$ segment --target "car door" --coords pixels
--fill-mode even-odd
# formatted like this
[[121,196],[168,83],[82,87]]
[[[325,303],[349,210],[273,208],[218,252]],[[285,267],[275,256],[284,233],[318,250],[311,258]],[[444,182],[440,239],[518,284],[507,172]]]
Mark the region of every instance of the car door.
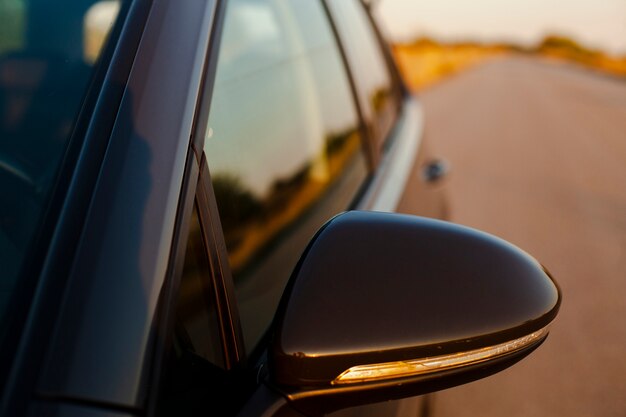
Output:
[[[191,223],[182,227],[189,233],[181,282],[163,372],[163,391],[156,403],[155,412],[171,416],[182,409],[205,414],[216,407],[234,413],[264,414],[264,406],[285,411],[285,400],[264,386],[268,332],[285,286],[309,240],[328,219],[349,208],[385,207],[390,210],[398,204],[409,170],[393,174],[395,193],[387,190],[392,161],[386,161],[387,145],[417,143],[422,127],[414,120],[420,107],[403,106],[403,91],[361,2],[352,2],[352,8],[335,10],[331,2],[293,0],[284,2],[233,0],[226,7],[214,79],[204,99],[207,114],[197,122],[195,148],[200,170]],[[336,415],[379,414],[415,414],[420,405],[413,399],[356,408]],[[366,72],[348,70],[363,59],[377,68],[373,78]],[[368,38],[364,44],[352,44],[363,32]],[[389,157],[405,154],[395,147]],[[342,32],[353,40],[340,40]],[[333,12],[342,16],[333,21]],[[357,49],[361,55],[350,55]]]
[[[190,240],[201,235],[199,247],[206,247],[206,269],[195,288],[205,288],[206,297],[201,302],[192,300],[183,294],[194,294],[183,273],[164,375],[164,392],[156,410],[176,410],[176,387],[190,377],[177,378],[197,360],[208,373],[199,380],[214,381],[214,394],[208,402],[204,396],[195,403],[197,408],[223,406],[237,412],[259,388],[257,381],[263,373],[268,333],[283,290],[307,243],[321,225],[331,217],[354,206],[366,188],[373,168],[364,125],[361,120],[344,61],[323,3],[307,1],[267,2],[236,0],[226,6],[217,65],[209,94],[204,97],[207,117],[197,122],[196,150],[200,167],[199,187],[195,199],[198,224],[188,230],[203,230],[200,235],[189,232]],[[219,337],[210,344],[199,335],[208,333],[209,316]],[[199,323],[204,323],[205,333],[193,331]],[[199,306],[194,310],[188,306],[195,302]]]

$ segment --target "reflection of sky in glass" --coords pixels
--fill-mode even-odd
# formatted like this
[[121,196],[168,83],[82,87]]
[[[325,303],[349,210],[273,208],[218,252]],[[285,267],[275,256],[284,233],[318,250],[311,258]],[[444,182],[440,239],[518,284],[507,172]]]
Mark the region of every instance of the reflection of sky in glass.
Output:
[[329,28],[317,27],[324,19],[318,6],[308,1],[300,1],[294,10],[272,9],[269,4],[250,3],[235,1],[229,4],[209,124],[213,135],[207,139],[206,150],[212,172],[236,173],[245,186],[257,194],[265,194],[277,180],[288,178],[301,169],[322,152],[328,135],[341,132],[355,125],[356,117],[348,89],[344,70]]
[[105,41],[106,37],[115,21],[120,9],[120,4],[119,0],[107,0],[95,3],[87,12],[84,19],[84,34],[85,40],[84,51],[85,59],[90,63],[95,62]]
[[356,83],[359,87],[361,105],[365,116],[369,119],[372,115],[372,97],[381,90],[387,90],[390,83],[389,75],[384,63],[382,55],[377,54],[379,47],[374,33],[367,24],[367,16],[358,1],[339,0],[330,2],[329,5],[338,19],[338,31],[349,46],[346,50]]
[[367,174],[355,107],[346,72],[321,2],[308,0],[278,0],[263,2],[252,0],[233,0],[228,5],[209,122],[209,136],[204,143],[236,289],[246,351],[253,348],[271,321],[285,284],[310,237],[329,218],[348,207]]

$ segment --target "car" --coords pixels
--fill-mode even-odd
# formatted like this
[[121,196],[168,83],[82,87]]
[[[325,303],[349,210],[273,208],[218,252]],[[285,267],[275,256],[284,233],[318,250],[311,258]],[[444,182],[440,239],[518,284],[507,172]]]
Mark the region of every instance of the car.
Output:
[[10,0],[0,4],[0,380],[0,416],[146,416],[223,415],[262,416],[414,414],[423,395],[490,375],[522,359],[545,340],[562,301],[559,286],[539,262],[514,245],[482,232],[448,222],[443,178],[447,164],[429,153],[420,100],[404,86],[389,49],[367,5],[357,0],[193,0],[73,1]]

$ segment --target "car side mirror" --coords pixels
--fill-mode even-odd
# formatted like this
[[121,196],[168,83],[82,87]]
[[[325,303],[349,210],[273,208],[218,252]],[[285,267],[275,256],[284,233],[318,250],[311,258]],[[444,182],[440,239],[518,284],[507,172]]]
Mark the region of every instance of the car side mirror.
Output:
[[454,386],[490,375],[511,365],[527,355],[546,339],[549,325],[556,316],[561,300],[560,290],[548,273],[535,259],[511,244],[488,234],[447,222],[398,214],[353,211],[342,214],[330,220],[313,238],[295,270],[281,303],[269,352],[269,382],[281,392],[296,409],[308,415],[316,415],[351,406],[418,395]]

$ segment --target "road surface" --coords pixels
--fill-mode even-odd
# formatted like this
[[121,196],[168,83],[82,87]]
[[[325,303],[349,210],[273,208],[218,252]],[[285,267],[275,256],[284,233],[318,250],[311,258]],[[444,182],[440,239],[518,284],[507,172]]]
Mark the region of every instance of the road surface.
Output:
[[564,298],[561,311],[546,342],[532,355],[508,370],[484,380],[437,393],[434,397],[431,417],[491,416],[508,417],[525,416],[626,416],[626,81],[608,77],[578,67],[519,57],[499,59],[473,69],[435,86],[421,94],[426,109],[426,131],[437,153],[451,162],[452,172],[448,181],[453,221],[481,229],[506,239],[530,252],[550,270],[562,287]]

